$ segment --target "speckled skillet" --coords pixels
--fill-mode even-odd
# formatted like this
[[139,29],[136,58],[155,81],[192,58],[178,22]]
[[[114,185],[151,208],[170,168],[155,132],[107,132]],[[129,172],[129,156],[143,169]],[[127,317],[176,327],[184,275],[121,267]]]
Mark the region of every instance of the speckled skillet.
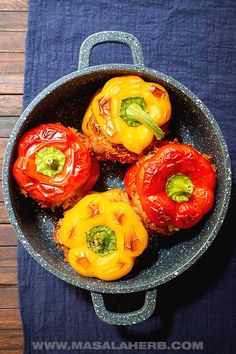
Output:
[[[224,219],[227,209],[230,196],[231,182],[230,160],[227,147],[223,136],[214,118],[207,108],[198,97],[180,83],[164,74],[144,66],[143,55],[141,45],[135,37],[127,33],[115,32],[100,32],[92,35],[85,40],[81,46],[78,71],[72,73],[59,79],[44,90],[32,101],[22,114],[12,133],[7,146],[3,171],[3,192],[10,220],[20,240],[28,252],[46,269],[61,279],[71,284],[91,291],[94,308],[99,318],[108,323],[119,325],[128,325],[146,320],[153,313],[156,303],[156,287],[174,278],[193,265],[206,250],[216,236]],[[203,152],[214,156],[214,161],[218,169],[218,183],[216,193],[216,201],[213,209],[201,223],[188,232],[181,232],[172,239],[171,246],[166,242],[160,241],[162,248],[149,247],[147,251],[140,257],[134,270],[126,277],[117,281],[107,282],[96,279],[82,277],[71,269],[69,265],[64,263],[62,253],[54,244],[52,234],[54,222],[60,216],[60,212],[56,215],[49,211],[40,209],[31,198],[26,199],[18,193],[12,174],[12,165],[16,155],[17,144],[22,134],[31,128],[42,123],[57,122],[80,129],[83,115],[90,98],[106,81],[112,77],[126,74],[133,74],[141,76],[144,80],[156,82],[164,86],[169,92],[173,108],[172,131],[183,142],[188,143]],[[89,66],[90,56],[93,47],[103,42],[116,42],[125,44],[131,49],[134,65],[114,64]],[[137,311],[126,313],[113,313],[106,309],[102,293],[125,293],[136,292],[146,290],[144,305]],[[110,188],[123,186],[123,176],[125,168],[117,164],[103,163],[101,179],[96,187],[97,191]]]

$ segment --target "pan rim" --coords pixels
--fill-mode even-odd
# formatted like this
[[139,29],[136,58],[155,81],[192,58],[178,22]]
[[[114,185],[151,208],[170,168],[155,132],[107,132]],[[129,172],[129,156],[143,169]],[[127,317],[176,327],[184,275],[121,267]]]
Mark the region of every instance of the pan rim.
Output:
[[[4,201],[7,209],[10,221],[16,233],[18,238],[30,255],[44,268],[62,280],[73,285],[84,289],[101,293],[126,293],[143,291],[154,288],[173,279],[181,274],[189,268],[203,255],[215,238],[224,220],[227,211],[231,193],[232,176],[230,159],[227,144],[217,122],[207,107],[192,91],[176,80],[167,75],[155,70],[142,66],[123,64],[106,64],[88,67],[71,73],[62,77],[48,86],[35,97],[22,113],[15,126],[12,132],[7,145],[3,165],[3,176],[2,180]],[[132,280],[119,280],[111,282],[100,281],[96,279],[94,282],[86,283],[86,277],[84,282],[71,277],[57,269],[54,265],[44,259],[33,247],[26,238],[19,225],[12,206],[10,195],[8,174],[9,170],[10,159],[13,147],[13,142],[16,138],[28,116],[37,105],[47,96],[60,86],[67,83],[76,78],[84,75],[107,71],[111,71],[116,70],[130,72],[138,74],[147,74],[164,81],[175,87],[193,100],[198,107],[203,113],[206,118],[212,125],[214,130],[218,137],[224,158],[224,168],[227,172],[228,177],[225,183],[223,200],[217,221],[209,232],[209,236],[203,246],[198,249],[195,254],[182,265],[178,267],[173,271],[155,281],[146,280],[136,284],[132,285]]]

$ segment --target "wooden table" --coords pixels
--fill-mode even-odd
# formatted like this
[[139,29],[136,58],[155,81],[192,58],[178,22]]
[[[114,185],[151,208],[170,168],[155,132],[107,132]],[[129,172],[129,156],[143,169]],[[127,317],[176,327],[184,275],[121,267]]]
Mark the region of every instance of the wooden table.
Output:
[[[25,39],[27,24],[27,0],[0,0],[0,175],[2,175],[2,165],[6,143],[13,127],[18,118],[21,113],[22,107],[23,80],[24,68]],[[18,302],[16,264],[16,249],[17,241],[16,236],[9,222],[6,210],[3,202],[2,187],[0,187],[0,354],[17,354],[22,353],[23,341],[22,328],[19,311]]]

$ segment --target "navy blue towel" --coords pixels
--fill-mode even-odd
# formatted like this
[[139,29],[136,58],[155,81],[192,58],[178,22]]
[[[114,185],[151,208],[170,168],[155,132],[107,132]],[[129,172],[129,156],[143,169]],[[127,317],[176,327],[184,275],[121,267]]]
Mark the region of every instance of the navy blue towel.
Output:
[[[29,17],[26,52],[24,107],[45,87],[60,77],[77,69],[79,48],[83,40],[92,33],[104,30],[116,30],[130,32],[140,40],[144,50],[146,66],[156,69],[169,75],[180,81],[192,90],[205,102],[216,118],[224,134],[230,149],[233,167],[236,175],[235,121],[236,103],[235,97],[236,85],[235,59],[236,55],[236,2],[232,0],[217,1],[207,0],[155,0],[136,1],[132,0],[29,0]],[[156,312],[150,319],[143,323],[128,327],[116,327],[101,322],[96,316],[92,306],[89,292],[69,285],[47,272],[29,256],[20,244],[18,248],[19,293],[25,340],[25,353],[67,353],[72,342],[76,342],[79,348],[72,352],[83,353],[92,353],[90,343],[95,340],[105,347],[99,353],[154,352],[147,349],[125,350],[125,342],[145,342],[142,348],[151,348],[151,342],[159,342],[160,352],[176,353],[176,350],[164,350],[176,340],[183,348],[177,352],[213,354],[232,354],[236,348],[235,323],[236,316],[235,275],[236,268],[235,241],[235,192],[234,190],[231,206],[224,224],[216,240],[200,261],[180,277],[159,288]],[[92,57],[92,64],[112,62],[131,63],[131,56],[128,49],[122,46],[106,44],[95,48]],[[134,301],[132,297],[127,300],[122,297],[120,301],[130,303]],[[112,349],[112,342],[124,349]],[[51,343],[47,349],[48,343],[36,344],[47,341]]]

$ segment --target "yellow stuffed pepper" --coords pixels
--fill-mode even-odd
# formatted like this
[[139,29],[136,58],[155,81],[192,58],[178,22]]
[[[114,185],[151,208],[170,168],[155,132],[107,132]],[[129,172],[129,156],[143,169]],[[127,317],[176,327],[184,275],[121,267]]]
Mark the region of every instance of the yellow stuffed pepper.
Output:
[[148,235],[140,219],[129,204],[125,193],[119,189],[115,189],[100,193],[89,194],[77,203],[73,208],[66,212],[64,218],[60,220],[56,235],[57,242],[70,251],[68,251],[67,259],[74,270],[87,277],[95,277],[106,281],[118,279],[130,272],[134,264],[135,258],[141,254],[147,246],[148,242]]
[[95,95],[90,103],[83,120],[82,128],[83,132],[89,136],[94,150],[100,160],[115,160],[124,163],[131,163],[137,160],[140,155],[155,145],[157,140],[161,140],[164,136],[164,132],[160,127],[167,123],[171,116],[171,105],[168,93],[165,88],[156,83],[146,82],[137,76],[129,75],[110,79],[99,92]]

